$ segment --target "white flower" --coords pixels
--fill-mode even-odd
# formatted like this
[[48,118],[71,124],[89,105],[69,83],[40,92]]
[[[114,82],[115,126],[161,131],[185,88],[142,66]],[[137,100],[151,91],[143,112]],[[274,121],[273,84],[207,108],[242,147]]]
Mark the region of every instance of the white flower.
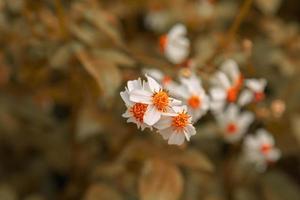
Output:
[[147,104],[148,105],[144,115],[143,121],[148,125],[151,126],[155,124],[161,117],[162,115],[166,115],[170,112],[172,112],[172,108],[173,106],[177,106],[181,104],[181,102],[170,97],[168,93],[167,92],[163,90],[162,86],[149,76],[146,75],[147,79],[147,82],[145,83],[143,88],[136,88],[133,90],[129,92],[129,97],[130,101],[137,103]]
[[192,74],[191,76],[187,78],[183,77],[180,78],[182,84],[181,87],[177,88],[176,97],[177,97],[182,100],[188,107],[188,112],[192,117],[192,121],[195,122],[202,117],[206,113],[209,108],[209,98],[206,94],[202,86],[201,81],[195,74]]
[[186,36],[187,31],[185,26],[181,24],[177,24],[172,27],[172,29],[167,33],[169,34],[165,35],[160,38],[160,42],[161,48],[168,60],[174,64],[180,64],[184,62],[187,58],[189,54],[190,44],[190,42]]
[[194,127],[191,122],[191,116],[188,115],[186,111],[186,106],[176,106],[172,109],[176,112],[169,116],[163,116],[160,121],[157,122],[154,126],[162,136],[165,140],[168,140],[168,144],[173,144],[180,145],[184,143],[185,137],[187,141],[189,141],[191,136],[196,134],[196,131]]
[[213,15],[215,10],[215,6],[213,4],[210,0],[199,0],[199,4],[198,2],[197,7],[198,14],[199,16],[205,19],[210,19]]
[[218,112],[222,111],[222,110],[226,104],[227,103],[233,103],[237,101],[241,87],[243,83],[243,77],[238,68],[238,67],[237,63],[233,60],[229,59],[224,62],[221,66],[221,71],[217,72],[214,76],[211,81],[213,86],[211,90],[210,89],[211,101],[211,108],[214,112]]
[[127,121],[127,122],[131,122],[136,124],[139,129],[140,127],[142,131],[143,130],[147,127],[149,127],[148,125],[144,123],[144,115],[146,111],[148,106],[147,104],[139,103],[132,102],[129,97],[129,95],[130,91],[137,90],[143,90],[144,87],[141,81],[141,79],[137,79],[139,80],[128,81],[127,86],[125,89],[125,91],[120,92],[120,94],[127,107],[127,108],[126,112],[122,115],[124,118],[128,118]]
[[170,20],[169,15],[169,13],[164,10],[151,10],[146,14],[145,21],[145,26],[151,30],[155,31],[156,32],[162,32],[166,27]]
[[221,128],[223,135],[224,138],[227,142],[232,143],[236,142],[241,139],[246,132],[249,126],[252,122],[254,117],[252,113],[247,111],[241,112],[240,113],[239,107],[233,104],[230,104],[225,110],[224,112],[219,113],[216,117],[218,123]]
[[263,129],[259,129],[256,133],[256,135],[249,135],[245,138],[244,147],[244,151],[246,160],[250,162],[254,163],[259,170],[264,170],[270,162],[271,163],[272,163],[276,161],[280,158],[281,153],[279,149],[275,147],[275,144],[274,139],[270,133]]
[[249,103],[254,102],[258,102],[262,101],[265,97],[264,91],[267,83],[268,82],[264,79],[246,79],[245,82],[245,86],[248,88],[241,92],[238,102],[239,105],[243,106]]

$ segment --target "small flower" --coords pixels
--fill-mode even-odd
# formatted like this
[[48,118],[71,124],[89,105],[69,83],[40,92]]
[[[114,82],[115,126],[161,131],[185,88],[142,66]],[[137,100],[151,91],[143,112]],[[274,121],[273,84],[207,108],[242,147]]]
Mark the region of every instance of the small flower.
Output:
[[146,15],[144,22],[146,27],[151,30],[152,30],[156,32],[162,32],[167,26],[167,25],[169,22],[170,21],[169,14],[166,10],[160,9],[151,9]]
[[280,158],[281,153],[279,149],[275,147],[275,144],[274,139],[270,133],[263,129],[259,129],[256,133],[256,135],[249,135],[245,138],[244,147],[244,152],[247,160],[250,162],[254,163],[259,170],[265,170],[265,169],[269,163],[272,163],[276,161]]
[[246,89],[242,91],[239,99],[238,102],[239,105],[243,106],[249,103],[254,102],[256,103],[261,101],[265,98],[265,94],[264,92],[267,82],[265,79],[246,79],[245,82]]
[[210,91],[211,97],[211,107],[213,111],[218,112],[222,110],[226,104],[227,103],[232,103],[237,102],[239,95],[239,93],[243,84],[243,77],[240,71],[239,71],[237,63],[233,60],[229,59],[224,62],[221,66],[221,71],[217,72],[214,76],[212,80],[213,87]]
[[236,142],[242,138],[242,137],[246,132],[250,124],[252,123],[253,119],[253,114],[247,111],[241,112],[237,106],[233,104],[230,104],[225,111],[218,114],[216,118],[218,123],[222,130],[224,139],[228,142],[232,143]]
[[188,56],[189,54],[190,42],[186,36],[187,31],[185,26],[181,24],[177,24],[172,27],[172,29],[167,33],[169,34],[161,36],[160,40],[160,44],[161,50],[165,55],[170,62],[174,64],[180,64],[184,62]]
[[128,81],[127,86],[125,89],[125,91],[120,92],[121,97],[125,103],[127,107],[127,108],[126,112],[122,115],[124,118],[128,118],[127,121],[127,122],[131,122],[136,124],[139,129],[140,127],[142,131],[143,130],[147,127],[149,127],[148,125],[144,123],[144,116],[148,106],[147,104],[139,103],[132,102],[129,97],[130,90],[131,91],[132,91],[136,89],[141,90],[145,87],[143,85],[140,78],[139,80]]
[[178,100],[174,99],[169,96],[168,92],[165,91],[160,84],[155,81],[154,79],[147,75],[146,74],[147,80],[147,82],[145,83],[143,88],[136,88],[129,92],[129,97],[130,101],[137,103],[147,104],[148,105],[146,111],[145,111],[143,120],[147,125],[151,126],[155,124],[161,117],[161,116],[166,114],[170,112],[172,112],[172,107],[180,105],[182,103]]
[[209,98],[206,94],[205,91],[202,86],[201,81],[196,75],[192,74],[191,76],[187,78],[183,77],[180,78],[182,84],[181,87],[177,88],[177,94],[176,92],[178,98],[183,100],[184,104],[188,105],[188,112],[192,117],[192,121],[195,122],[202,117],[206,113],[209,108]]
[[187,141],[189,141],[191,136],[196,134],[196,131],[194,127],[191,122],[191,116],[187,114],[186,110],[187,112],[186,106],[176,106],[173,108],[174,112],[175,113],[172,113],[168,116],[163,116],[160,121],[157,122],[154,126],[162,136],[165,140],[168,140],[168,144],[173,144],[180,145],[184,143],[185,137]]

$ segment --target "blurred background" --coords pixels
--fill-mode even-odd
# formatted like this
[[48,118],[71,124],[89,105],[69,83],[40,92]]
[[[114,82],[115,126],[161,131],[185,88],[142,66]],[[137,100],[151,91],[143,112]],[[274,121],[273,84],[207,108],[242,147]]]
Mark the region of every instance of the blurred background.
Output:
[[[177,200],[223,200],[227,199],[244,200],[296,200],[300,198],[300,17],[300,2],[295,0],[100,0],[0,0],[0,200],[13,200],[81,199],[90,200]],[[128,124],[121,116],[126,109],[118,93],[124,89],[126,81],[143,75],[142,70],[147,67],[156,68],[173,75],[180,69],[168,62],[160,52],[158,42],[160,36],[165,33],[177,22],[185,23],[192,46],[191,56],[205,81],[223,58],[231,57],[238,61],[246,77],[260,77],[268,79],[267,96],[264,102],[250,109],[256,114],[256,121],[249,130],[265,127],[274,135],[277,145],[282,150],[282,158],[262,173],[246,167],[238,161],[240,146],[232,149],[217,136],[216,123],[211,115],[205,116],[197,125],[197,135],[192,138],[191,142],[179,147],[168,145],[159,135],[149,131],[139,132],[134,124]]]

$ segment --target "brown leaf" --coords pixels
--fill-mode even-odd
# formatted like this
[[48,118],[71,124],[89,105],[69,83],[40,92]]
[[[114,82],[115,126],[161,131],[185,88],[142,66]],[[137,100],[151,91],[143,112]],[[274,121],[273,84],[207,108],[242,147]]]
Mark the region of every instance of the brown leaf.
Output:
[[214,167],[210,160],[202,153],[200,151],[192,150],[185,150],[184,152],[177,154],[169,154],[168,159],[173,162],[184,167],[185,167],[197,170],[202,170],[208,172],[212,172],[214,169]]
[[94,184],[89,187],[83,199],[86,200],[121,200],[122,198],[120,194],[115,190],[113,188],[109,187],[106,185],[98,183],[99,184]]
[[146,162],[143,168],[141,176],[139,182],[139,192],[141,200],[166,200],[170,199],[174,200],[179,199],[182,193],[183,189],[183,178],[179,170],[176,166],[162,160],[158,159],[151,159]]
[[98,84],[101,91],[105,97],[110,97],[114,96],[117,89],[120,86],[121,82],[121,76],[119,71],[116,65],[115,65],[111,62],[100,58],[96,58],[90,55],[83,51],[77,52],[77,56],[80,61],[89,74],[95,79]]

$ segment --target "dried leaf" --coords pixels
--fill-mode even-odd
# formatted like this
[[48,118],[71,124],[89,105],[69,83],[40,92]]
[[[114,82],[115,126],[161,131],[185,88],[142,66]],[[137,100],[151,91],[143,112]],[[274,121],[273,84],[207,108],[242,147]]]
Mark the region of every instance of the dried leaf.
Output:
[[171,154],[168,156],[168,160],[169,159],[173,162],[184,167],[185,167],[197,170],[202,170],[208,172],[212,172],[214,169],[214,167],[210,160],[202,153],[200,151],[192,150],[186,150],[180,154]]
[[131,58],[125,54],[116,50],[109,50],[104,49],[96,52],[95,53],[101,57],[102,57],[118,65],[129,67],[133,67],[135,63],[135,61]]
[[117,67],[112,62],[99,58],[95,58],[83,51],[77,52],[77,56],[80,61],[89,74],[96,80],[102,92],[105,97],[110,97],[114,96],[117,89],[120,86],[121,82],[121,76],[119,71]]
[[174,200],[179,199],[182,193],[183,189],[183,178],[179,170],[176,166],[162,160],[158,159],[151,159],[146,162],[143,168],[141,176],[139,182],[139,192],[141,200],[165,200],[170,199]]
[[99,184],[94,184],[89,187],[83,199],[86,200],[119,200],[123,199],[119,193],[111,187],[109,187],[106,185],[98,183]]

